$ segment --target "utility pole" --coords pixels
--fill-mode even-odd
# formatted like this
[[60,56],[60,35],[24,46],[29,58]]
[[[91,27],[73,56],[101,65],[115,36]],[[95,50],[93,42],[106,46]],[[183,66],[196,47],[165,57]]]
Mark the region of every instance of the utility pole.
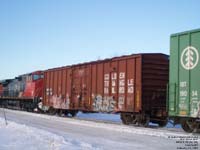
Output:
[[5,109],[3,106],[3,112],[5,120],[6,127],[8,125],[6,116]]

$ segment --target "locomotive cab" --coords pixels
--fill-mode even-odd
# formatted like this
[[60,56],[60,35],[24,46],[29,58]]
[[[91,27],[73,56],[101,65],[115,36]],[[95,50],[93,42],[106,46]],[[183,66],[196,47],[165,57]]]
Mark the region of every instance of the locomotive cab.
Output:
[[23,95],[23,97],[25,97],[40,98],[42,95],[42,91],[43,81],[43,77],[44,77],[42,72],[40,71],[36,71],[38,72],[35,72],[28,74],[26,78],[25,89]]

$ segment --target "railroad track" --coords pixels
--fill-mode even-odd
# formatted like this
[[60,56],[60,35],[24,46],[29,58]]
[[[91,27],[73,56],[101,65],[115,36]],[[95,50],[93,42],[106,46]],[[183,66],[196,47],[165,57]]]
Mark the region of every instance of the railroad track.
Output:
[[[132,128],[142,128],[149,129],[147,128],[153,129],[157,129],[165,131],[170,131],[180,133],[186,133],[180,128],[168,127],[170,128],[165,127],[161,128],[163,127],[159,127],[154,125],[149,125],[148,127],[144,127],[136,125],[131,124],[129,125],[124,125],[123,123],[119,122],[117,122],[105,120],[101,119],[103,120],[96,119],[86,118],[83,118],[75,117],[70,119],[78,120],[89,121],[98,123],[111,124],[115,125],[119,125]],[[60,117],[59,115],[58,117]]]
[[[148,127],[143,127],[131,124],[132,125],[124,125],[124,124],[120,122],[116,122],[108,120],[99,119],[91,118],[83,118],[76,116],[77,117],[62,116],[56,115],[52,115],[44,113],[33,112],[29,112],[21,110],[5,109],[7,111],[16,111],[21,113],[36,114],[52,117],[65,118],[73,120],[82,121],[92,122],[95,123],[115,125],[122,127],[127,127],[131,129],[155,129],[155,131],[159,131],[157,130],[164,132],[168,131],[176,133],[179,133],[188,134],[186,133],[180,128],[168,127],[170,128],[164,127],[163,128],[161,127],[153,125],[149,125]],[[193,133],[193,134],[197,135],[196,134],[200,133],[198,130],[198,133]],[[1,107],[0,109],[2,109]]]

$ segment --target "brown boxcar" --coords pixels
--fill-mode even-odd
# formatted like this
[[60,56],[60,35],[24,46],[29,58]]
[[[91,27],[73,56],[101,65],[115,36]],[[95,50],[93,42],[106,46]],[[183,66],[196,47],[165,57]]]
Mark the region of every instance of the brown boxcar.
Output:
[[102,112],[110,112],[115,113],[120,112],[123,123],[128,124],[130,123],[146,125],[150,121],[158,123],[161,125],[165,124],[167,115],[166,112],[166,86],[168,82],[168,62],[169,64],[168,56],[163,54],[135,54],[131,55],[96,61],[64,67],[47,70],[44,74],[45,84],[45,90],[43,98],[43,103],[46,109],[65,111],[75,115],[75,112],[79,110],[83,111]]

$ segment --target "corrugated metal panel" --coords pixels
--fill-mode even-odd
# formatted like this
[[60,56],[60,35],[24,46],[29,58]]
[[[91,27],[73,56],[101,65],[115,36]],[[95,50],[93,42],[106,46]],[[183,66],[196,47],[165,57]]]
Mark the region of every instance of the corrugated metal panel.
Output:
[[45,81],[44,89],[45,87],[43,98],[43,103],[47,106],[51,106],[58,109],[68,109],[69,107],[69,97],[71,96],[68,94],[72,92],[67,90],[69,89],[69,86],[67,83],[67,80],[69,76],[67,76],[67,69],[69,68],[56,68],[54,69],[53,69],[45,71],[44,76],[44,83]]
[[[95,111],[103,111],[107,112],[118,111],[130,111],[128,112],[136,111],[140,111],[141,109],[141,69],[141,56],[137,54],[137,57],[129,57],[131,56],[121,58],[121,57],[103,61],[99,61],[95,62],[89,65],[85,64],[77,65],[74,69],[80,71],[75,73],[76,74],[73,78],[73,84],[77,92],[75,92],[72,94],[74,98],[76,106],[75,107],[79,109],[83,109]],[[88,72],[88,78],[87,80],[93,83],[88,82],[84,82],[84,86],[86,86],[86,93],[91,93],[85,97],[81,96],[85,103],[91,106],[86,109],[85,105],[82,106],[77,98],[80,94],[77,95],[77,93],[81,93],[80,86],[81,84],[83,87],[83,82],[81,78],[84,78],[79,76],[80,72]],[[134,80],[136,84],[137,82],[136,88],[137,92],[137,96],[134,95]],[[137,103],[134,103],[135,96],[137,99]],[[136,82],[134,75],[138,75]],[[85,66],[85,71],[83,69]],[[136,106],[133,105],[137,104]],[[138,66],[138,68],[135,67]],[[135,106],[135,110],[134,109]]]
[[166,110],[166,98],[168,79],[169,64],[169,60],[167,55],[152,55],[148,54],[150,55],[144,55],[142,59],[143,59],[142,72],[142,90],[143,94],[142,97],[143,109],[148,110],[153,110],[154,108],[158,108]]

